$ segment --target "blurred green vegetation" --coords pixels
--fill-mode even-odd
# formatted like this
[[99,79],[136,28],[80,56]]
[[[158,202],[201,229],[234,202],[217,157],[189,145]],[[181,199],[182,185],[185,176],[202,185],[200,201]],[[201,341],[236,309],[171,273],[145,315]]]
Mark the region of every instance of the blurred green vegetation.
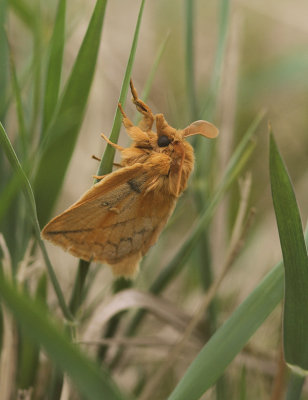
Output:
[[[70,398],[103,398],[176,399],[199,398],[206,390],[205,399],[279,399],[287,391],[297,398],[308,399],[307,388],[278,363],[281,341],[281,301],[283,294],[283,273],[280,248],[270,190],[268,120],[272,125],[277,143],[289,172],[299,207],[302,224],[307,220],[308,103],[306,2],[299,0],[296,5],[286,1],[245,1],[158,0],[154,2],[113,0],[80,1],[0,0],[0,212],[1,322],[0,383],[3,399],[15,398],[24,390],[30,399],[59,399],[67,390]],[[92,175],[110,172],[115,152],[103,144],[99,134],[103,132],[125,146],[128,142],[126,134],[120,134],[121,117],[116,105],[120,99],[131,119],[137,114],[127,98],[129,77],[132,77],[139,94],[156,113],[162,112],[172,126],[183,128],[194,120],[207,119],[219,126],[220,136],[212,143],[203,138],[192,140],[196,157],[195,170],[188,189],[181,198],[160,239],[143,260],[140,274],[134,282],[114,281],[108,267],[80,262],[62,251],[42,242],[38,233],[49,218],[75,201],[93,182]],[[282,171],[281,167],[276,170],[278,199]],[[91,158],[92,153],[103,159],[99,167]],[[295,243],[286,236],[286,245],[294,250]],[[290,202],[290,214],[296,213],[295,205]],[[278,369],[285,371],[281,379]]]

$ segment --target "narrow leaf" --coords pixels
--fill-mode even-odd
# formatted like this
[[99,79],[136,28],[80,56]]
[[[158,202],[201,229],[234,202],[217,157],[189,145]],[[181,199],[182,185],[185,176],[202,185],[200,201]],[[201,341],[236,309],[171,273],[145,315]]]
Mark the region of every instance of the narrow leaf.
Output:
[[5,33],[5,24],[7,16],[7,0],[0,0],[0,55],[1,53],[0,62],[0,72],[1,70],[0,79],[0,94],[1,92],[0,101],[0,121],[4,121],[6,105],[6,91],[7,85],[9,60],[8,53],[7,39]]
[[285,295],[284,304],[283,327],[284,357],[286,361],[290,366],[307,373],[308,369],[308,286],[308,259],[307,254],[299,211],[292,185],[285,166],[275,142],[272,132],[270,138],[270,171],[272,195],[282,251],[285,271]]
[[58,98],[61,76],[63,53],[65,37],[65,24],[66,4],[66,0],[59,0],[57,12],[55,20],[54,28],[49,47],[49,56],[46,79],[45,86],[44,106],[43,113],[42,133],[43,135],[55,111]]
[[62,185],[63,181],[77,138],[84,114],[89,93],[94,73],[99,47],[101,33],[106,4],[106,0],[97,0],[95,8],[85,36],[81,46],[73,68],[65,88],[54,117],[45,135],[45,139],[42,144],[42,148],[34,182],[34,188],[37,201],[39,221],[43,224],[47,222]]

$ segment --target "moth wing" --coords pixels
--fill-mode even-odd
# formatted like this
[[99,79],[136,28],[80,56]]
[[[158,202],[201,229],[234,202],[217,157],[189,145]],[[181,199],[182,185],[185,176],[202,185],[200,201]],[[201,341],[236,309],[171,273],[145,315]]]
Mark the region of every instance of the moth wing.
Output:
[[139,261],[148,249],[156,240],[170,213],[167,209],[160,219],[156,214],[153,193],[147,194],[145,189],[148,185],[149,175],[143,165],[138,163],[132,166],[123,168],[110,174],[90,189],[74,204],[61,214],[50,221],[42,231],[42,237],[63,248],[75,256],[88,261],[90,260],[104,262],[112,266],[114,273],[118,275],[131,276],[135,274]]

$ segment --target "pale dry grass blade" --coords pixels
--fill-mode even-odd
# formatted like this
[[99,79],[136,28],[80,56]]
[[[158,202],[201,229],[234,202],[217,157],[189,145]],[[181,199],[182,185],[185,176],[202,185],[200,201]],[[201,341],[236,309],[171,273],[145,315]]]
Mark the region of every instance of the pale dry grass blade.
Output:
[[[122,337],[104,338],[98,340],[90,341],[80,341],[77,343],[87,346],[96,346],[105,345],[112,346],[110,345],[133,347],[153,347],[154,349],[158,347],[170,347],[174,345],[174,341],[173,340],[160,337],[151,336],[145,337],[130,337],[120,336]],[[200,348],[196,341],[191,341],[190,345],[194,347],[196,350]]]
[[64,375],[63,383],[62,388],[60,399],[61,400],[69,400],[71,397],[71,386],[68,378],[67,375]]
[[[88,342],[95,341],[100,336],[101,328],[115,315],[122,311],[137,308],[146,309],[171,326],[178,331],[182,332],[190,321],[190,317],[185,313],[173,304],[166,300],[148,293],[133,289],[127,289],[113,296],[108,304],[104,304],[96,310],[91,321],[90,321],[88,329],[84,333],[82,341]],[[199,334],[197,329],[194,334],[196,340],[201,340],[201,331]]]

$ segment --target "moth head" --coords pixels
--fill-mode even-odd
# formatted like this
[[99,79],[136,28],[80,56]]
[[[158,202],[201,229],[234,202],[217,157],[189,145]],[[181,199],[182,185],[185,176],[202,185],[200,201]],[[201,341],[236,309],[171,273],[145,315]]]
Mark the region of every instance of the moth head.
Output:
[[163,114],[157,114],[156,117],[157,139],[157,145],[161,148],[166,147],[173,143],[174,144],[178,143],[183,142],[185,138],[189,136],[198,135],[198,134],[211,139],[217,137],[219,132],[217,128],[211,123],[203,120],[199,120],[194,122],[182,130],[177,130],[169,125],[164,118]]
[[176,129],[170,126],[166,121],[163,115],[164,114],[156,114],[155,118],[156,118],[157,141],[157,143],[158,147],[163,148],[168,146],[173,142],[175,138],[177,133]]

